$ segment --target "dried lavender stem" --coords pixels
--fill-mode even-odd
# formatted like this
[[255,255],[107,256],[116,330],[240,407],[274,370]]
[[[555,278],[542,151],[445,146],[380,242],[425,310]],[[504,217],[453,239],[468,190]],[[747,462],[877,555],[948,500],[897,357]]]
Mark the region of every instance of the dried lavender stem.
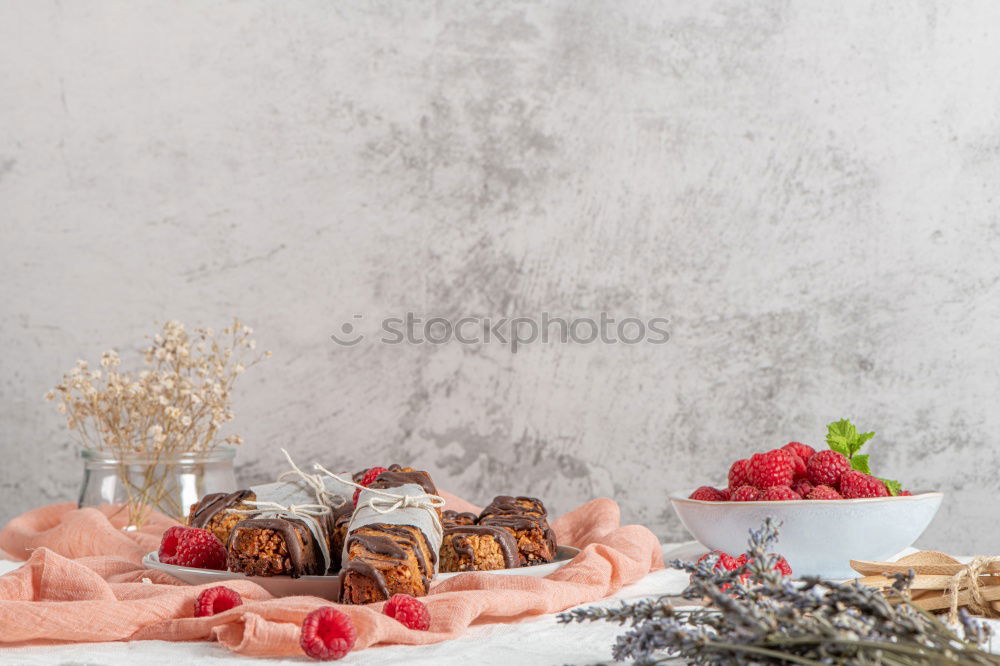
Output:
[[728,651],[743,652],[765,656],[773,657],[781,660],[801,664],[805,666],[824,666],[823,662],[808,659],[784,652],[753,645],[744,645],[721,643],[712,641],[705,644],[708,648],[716,647]]
[[635,659],[637,664],[661,663],[674,659],[701,666],[741,666],[775,664],[878,666],[1000,666],[1000,656],[990,655],[980,647],[990,638],[989,628],[963,612],[961,632],[955,631],[930,614],[905,600],[914,574],[896,574],[887,599],[879,590],[808,577],[797,587],[773,569],[778,557],[773,554],[778,529],[769,519],[760,530],[752,531],[747,554],[749,564],[733,571],[715,570],[716,560],[670,563],[676,568],[690,573],[691,581],[683,597],[706,600],[708,610],[676,611],[665,598],[628,604],[615,608],[585,608],[560,615],[560,622],[605,620],[623,625],[631,621],[631,628],[617,640],[612,650],[616,660]]

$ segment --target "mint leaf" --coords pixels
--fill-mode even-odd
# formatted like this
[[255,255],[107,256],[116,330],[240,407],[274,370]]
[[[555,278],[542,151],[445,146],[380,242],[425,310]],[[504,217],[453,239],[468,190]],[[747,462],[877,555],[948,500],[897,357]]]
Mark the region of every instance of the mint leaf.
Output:
[[879,478],[886,486],[891,496],[898,496],[902,491],[902,484],[898,481],[886,479]]
[[[860,472],[871,475],[870,456],[866,454],[858,454],[862,447],[875,436],[875,432],[858,433],[856,427],[846,418],[827,425],[828,431],[826,441],[830,449],[846,456],[850,461],[851,468]],[[891,496],[898,496],[902,491],[902,486],[900,482],[893,480],[879,478],[885,485]]]
[[851,431],[857,432],[849,421],[845,419],[827,425],[828,431],[826,441],[830,449],[847,456],[851,455],[850,445]]
[[863,433],[858,433],[856,428],[847,418],[827,425],[828,431],[826,440],[829,448],[851,458],[860,450],[867,441],[874,437],[875,432]]
[[842,420],[832,423],[827,426],[828,430],[827,440],[828,444],[835,442],[846,444],[857,437],[857,433],[856,429],[847,418]]
[[875,433],[873,432],[857,434],[854,440],[850,444],[852,455],[859,450],[860,450],[865,443],[874,437]]
[[871,474],[871,471],[869,463],[869,455],[855,455],[850,458],[850,464],[853,469],[867,474]]
[[832,440],[828,438],[827,442],[830,449],[842,454],[845,456],[850,457],[851,453],[848,445],[846,441],[836,440]]

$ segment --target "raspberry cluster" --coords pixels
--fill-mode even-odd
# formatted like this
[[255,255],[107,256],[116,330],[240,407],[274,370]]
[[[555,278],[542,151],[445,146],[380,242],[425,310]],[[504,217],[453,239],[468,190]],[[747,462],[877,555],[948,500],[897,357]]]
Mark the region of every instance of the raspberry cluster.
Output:
[[[713,569],[717,571],[733,571],[744,567],[750,563],[747,553],[742,554],[737,557],[720,550],[716,550],[705,554],[697,561],[701,563],[712,557],[716,558]],[[780,557],[773,568],[784,576],[792,576],[792,570],[789,564],[783,557]],[[749,572],[739,575],[741,582],[746,583],[750,576]],[[728,585],[723,585],[721,589],[725,590],[728,589]]]
[[173,526],[166,530],[162,536],[158,554],[159,562],[166,564],[205,569],[226,570],[227,552],[220,540],[211,532],[204,529],[181,526]]
[[[754,454],[748,458],[735,461],[728,470],[728,487],[721,489],[710,486],[701,486],[690,495],[690,499],[706,501],[755,501],[830,500],[885,497],[891,494],[886,484],[878,478],[852,468],[850,458],[834,450],[816,451],[813,447],[799,442],[790,442],[781,448]],[[902,495],[909,495],[909,491],[902,491]]]

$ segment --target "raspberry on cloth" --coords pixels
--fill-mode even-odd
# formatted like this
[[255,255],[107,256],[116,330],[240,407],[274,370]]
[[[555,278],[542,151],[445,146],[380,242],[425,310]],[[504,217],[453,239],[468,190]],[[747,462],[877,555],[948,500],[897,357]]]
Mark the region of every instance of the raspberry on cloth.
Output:
[[[242,605],[216,615],[194,617],[196,599],[208,586],[185,586],[167,574],[142,568],[141,557],[158,547],[162,533],[176,523],[157,515],[139,532],[127,533],[119,531],[126,517],[112,509],[79,508],[67,503],[38,508],[10,521],[0,532],[0,550],[28,560],[25,565],[0,578],[0,646],[53,643],[140,640],[215,640],[236,653],[255,656],[302,656],[299,627],[310,613],[331,603],[315,597],[275,598],[249,580],[236,580],[225,583],[244,600]],[[583,549],[576,559],[546,578],[469,573],[437,582],[423,600],[433,621],[434,631],[413,630],[383,613],[383,604],[337,607],[352,620],[357,633],[354,651],[385,642],[408,645],[436,643],[461,636],[470,624],[488,618],[490,622],[518,621],[529,616],[556,612],[605,597],[663,567],[660,541],[645,526],[620,524],[619,506],[610,499],[595,499],[551,522],[559,543]],[[459,511],[478,510],[467,502],[443,492],[449,508]],[[137,584],[150,579],[149,590],[137,595]]]

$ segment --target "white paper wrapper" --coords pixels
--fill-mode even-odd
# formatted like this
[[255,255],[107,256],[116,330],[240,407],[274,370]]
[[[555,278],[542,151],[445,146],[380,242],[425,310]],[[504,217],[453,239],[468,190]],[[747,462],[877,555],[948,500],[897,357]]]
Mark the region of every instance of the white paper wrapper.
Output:
[[[273,501],[288,506],[292,504],[314,504],[318,503],[315,490],[299,477],[289,476],[282,480],[249,488],[257,494],[260,501]],[[324,476],[322,480],[327,491],[341,498],[345,502],[352,501],[354,488],[333,478]],[[333,504],[327,503],[331,509],[336,509],[340,504]],[[262,492],[268,495],[266,500],[260,497]],[[350,479],[350,474],[340,475]]]
[[[432,505],[425,508],[411,507],[397,509],[388,513],[380,513],[368,506],[369,499],[374,498],[378,501],[385,499],[368,490],[361,490],[357,506],[348,529],[348,535],[361,526],[378,523],[413,526],[421,530],[427,539],[429,547],[434,555],[434,574],[438,573],[438,556],[443,538],[443,528],[437,510]],[[380,489],[378,493],[389,493],[399,496],[422,496],[426,494],[424,488],[416,484],[406,484],[386,489]],[[347,538],[342,561],[347,561]]]
[[[286,480],[251,487],[258,502],[272,502],[289,507],[293,505],[317,504],[316,491],[302,480],[290,478]],[[254,517],[269,518],[276,517],[298,519],[304,522],[310,530],[320,548],[324,561],[324,571],[329,569],[331,561],[329,550],[328,536],[319,523],[320,518],[311,515],[262,509],[259,513],[247,514]],[[353,496],[353,488],[334,479],[328,477],[323,479],[324,485],[327,490],[338,495],[345,501],[351,501]]]

